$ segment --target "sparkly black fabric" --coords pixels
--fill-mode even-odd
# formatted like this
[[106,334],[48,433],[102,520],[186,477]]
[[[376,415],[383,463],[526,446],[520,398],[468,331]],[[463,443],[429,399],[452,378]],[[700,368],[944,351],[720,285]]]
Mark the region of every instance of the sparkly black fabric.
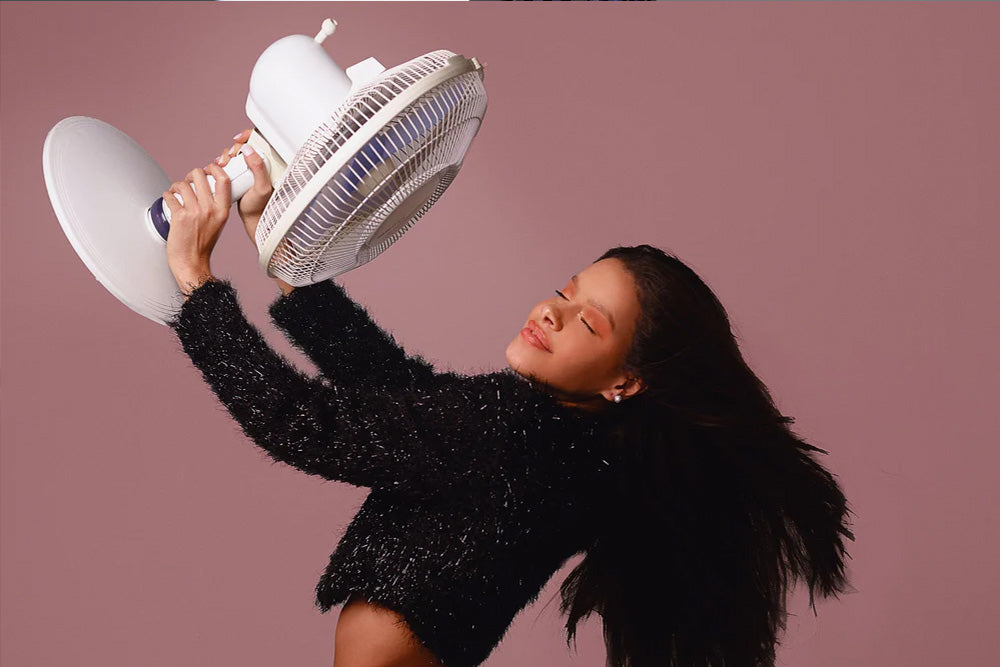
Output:
[[560,405],[542,389],[508,369],[480,375],[436,372],[423,358],[408,355],[335,282],[327,281],[294,290],[271,304],[270,315],[292,342],[315,362],[321,376],[310,378],[272,350],[242,313],[230,282],[214,279],[196,289],[170,324],[187,354],[248,437],[274,459],[311,474],[372,489],[337,546],[316,588],[316,603],[323,613],[355,593],[402,613],[416,637],[449,667],[471,667],[484,661],[501,640],[516,613],[536,598],[552,574],[593,539],[593,516],[601,504],[615,463],[604,437],[605,417]]

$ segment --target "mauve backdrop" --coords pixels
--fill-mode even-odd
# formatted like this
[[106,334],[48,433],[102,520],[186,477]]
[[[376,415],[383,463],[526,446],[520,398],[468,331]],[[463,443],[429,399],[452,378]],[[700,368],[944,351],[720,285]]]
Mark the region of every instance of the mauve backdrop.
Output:
[[[461,174],[437,206],[397,246],[342,281],[401,342],[444,367],[473,371],[499,367],[529,308],[610,246],[647,242],[674,251],[702,275],[727,306],[747,358],[806,439],[830,451],[824,462],[840,479],[857,514],[850,572],[856,591],[810,612],[799,588],[779,656],[781,665],[987,665],[997,656],[1000,493],[997,484],[999,314],[995,268],[1000,169],[999,6],[991,4],[418,3],[218,3],[2,4],[2,463],[2,629],[0,661],[5,667],[106,666],[330,665],[337,610],[322,616],[313,606],[313,586],[366,490],[313,478],[272,462],[244,438],[188,361],[171,332],[129,311],[99,285],[73,251],[48,204],[40,156],[46,132],[64,116],[89,115],[111,122],[139,141],[174,178],[214,157],[247,122],[243,110],[250,68],[267,44],[290,33],[314,34],[327,15],[341,22],[326,48],[343,68],[371,55],[390,66],[439,47],[475,56],[486,64],[490,109]],[[555,593],[577,558],[571,559],[516,621],[488,665],[604,665],[599,619],[586,622],[574,655],[565,646]],[[284,354],[313,371],[268,322],[265,308],[277,291],[261,273],[235,215],[218,246],[213,269],[234,281],[249,315]]]

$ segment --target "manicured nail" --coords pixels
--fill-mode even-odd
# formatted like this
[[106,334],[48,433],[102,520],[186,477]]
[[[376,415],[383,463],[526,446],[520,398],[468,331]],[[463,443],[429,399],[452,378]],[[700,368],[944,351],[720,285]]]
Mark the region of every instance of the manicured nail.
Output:
[[238,133],[240,134],[234,135],[233,139],[234,141],[238,141],[242,136],[242,133]]
[[247,155],[254,155],[255,153],[254,149],[248,144],[245,144],[242,150],[244,154]]

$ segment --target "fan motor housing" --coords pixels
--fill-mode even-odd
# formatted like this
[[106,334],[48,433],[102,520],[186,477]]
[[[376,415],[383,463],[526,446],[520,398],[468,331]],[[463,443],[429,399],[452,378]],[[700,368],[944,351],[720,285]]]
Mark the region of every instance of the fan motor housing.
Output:
[[286,163],[290,163],[299,148],[304,144],[311,134],[350,93],[353,82],[315,39],[304,35],[293,35],[275,41],[262,53],[252,71],[246,105],[247,116]]

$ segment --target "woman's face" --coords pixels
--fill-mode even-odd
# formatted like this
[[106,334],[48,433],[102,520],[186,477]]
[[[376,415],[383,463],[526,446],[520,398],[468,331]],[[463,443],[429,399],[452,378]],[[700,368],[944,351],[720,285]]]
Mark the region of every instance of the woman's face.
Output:
[[532,309],[524,326],[507,347],[506,358],[510,367],[522,376],[546,383],[564,403],[591,409],[604,407],[620,392],[624,399],[640,390],[639,382],[631,382],[623,370],[625,357],[630,347],[640,309],[634,281],[620,259],[608,258],[592,264],[568,280],[564,286]]

